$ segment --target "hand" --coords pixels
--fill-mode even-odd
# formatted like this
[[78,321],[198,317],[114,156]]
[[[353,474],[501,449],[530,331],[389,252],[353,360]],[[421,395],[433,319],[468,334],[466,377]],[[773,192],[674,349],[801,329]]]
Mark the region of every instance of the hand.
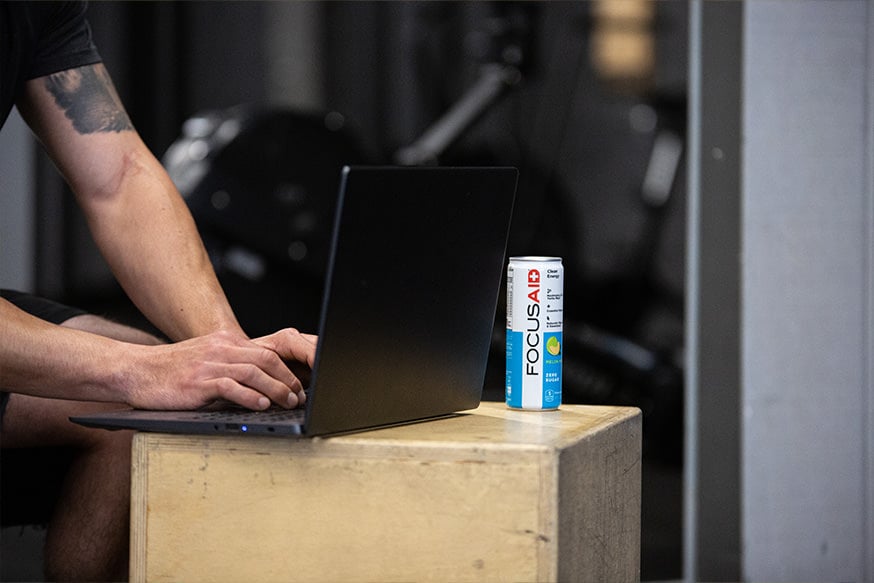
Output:
[[253,339],[254,342],[277,353],[282,359],[306,364],[311,369],[314,365],[316,346],[318,338],[316,335],[302,333],[293,328],[286,328],[269,335]]
[[285,408],[293,408],[303,403],[305,399],[301,382],[283,362],[283,357],[313,366],[315,355],[315,336],[302,334],[292,329],[286,329],[251,341],[243,335],[223,331],[172,344],[157,346],[131,346],[134,356],[129,370],[128,401],[133,407],[153,409],[198,409],[219,400],[226,400],[254,410],[268,409],[271,402]]
[[[287,328],[272,334],[254,339],[254,342],[275,352],[280,356],[296,377],[308,384],[311,371],[314,365],[315,355],[318,338],[316,335],[302,333],[292,328]],[[306,402],[306,393],[300,392],[300,405]]]

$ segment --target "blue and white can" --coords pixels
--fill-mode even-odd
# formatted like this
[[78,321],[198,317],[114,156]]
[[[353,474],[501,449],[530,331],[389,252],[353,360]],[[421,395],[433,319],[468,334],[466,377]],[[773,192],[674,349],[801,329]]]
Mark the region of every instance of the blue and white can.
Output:
[[561,403],[562,384],[563,322],[563,288],[564,278],[562,260],[557,257],[523,256],[510,258],[507,274],[506,384],[506,404],[512,408],[535,410],[557,409]]

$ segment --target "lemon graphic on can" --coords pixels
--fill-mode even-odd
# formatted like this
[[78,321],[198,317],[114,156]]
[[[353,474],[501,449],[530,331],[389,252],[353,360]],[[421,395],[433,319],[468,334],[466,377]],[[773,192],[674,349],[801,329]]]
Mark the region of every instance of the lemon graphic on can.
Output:
[[556,356],[560,354],[561,350],[561,344],[554,335],[547,340],[546,348],[550,355]]

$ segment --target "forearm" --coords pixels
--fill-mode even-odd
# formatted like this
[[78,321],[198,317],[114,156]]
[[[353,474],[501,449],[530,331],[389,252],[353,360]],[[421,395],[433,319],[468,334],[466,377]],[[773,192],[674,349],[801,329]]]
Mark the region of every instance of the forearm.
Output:
[[145,315],[172,340],[179,340],[222,330],[241,332],[216,278],[186,205],[164,170],[142,141],[128,119],[104,67],[100,64],[67,71],[30,81],[18,103],[19,109],[47,149],[74,192],[85,214],[97,244],[123,288]]
[[117,370],[107,366],[108,362],[123,362],[126,358],[127,345],[107,338],[47,323],[20,310],[5,300],[0,299],[0,387],[6,390],[44,397],[102,401],[128,402],[127,387],[118,374]]
[[121,284],[131,299],[152,322],[173,340],[180,340],[220,330],[241,331],[219,284],[188,208],[161,166],[145,148],[135,143],[124,153],[121,173],[101,192],[79,191],[77,195],[89,221],[95,241]]
[[251,342],[237,334],[222,331],[172,344],[138,344],[116,340],[94,333],[48,323],[22,311],[5,300],[0,299],[0,386],[4,390],[41,397],[93,401],[120,402],[136,407],[154,409],[197,409],[220,399],[231,401],[252,409],[264,409],[272,402],[283,407],[293,407],[305,401],[300,382],[283,363],[281,357],[294,358],[311,364],[314,356],[314,339],[288,330]]

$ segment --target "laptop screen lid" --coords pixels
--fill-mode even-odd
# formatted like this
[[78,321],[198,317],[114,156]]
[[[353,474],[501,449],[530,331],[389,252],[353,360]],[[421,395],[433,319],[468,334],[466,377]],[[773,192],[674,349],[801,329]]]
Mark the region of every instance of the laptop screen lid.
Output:
[[476,407],[480,402],[504,263],[517,177],[514,168],[412,168],[346,167],[343,172],[325,288],[316,359],[309,395],[306,429],[308,435],[338,432],[429,418]]
[[297,419],[246,411],[159,411],[125,410],[82,415],[71,419],[82,425],[114,429],[123,428],[176,433],[221,433],[273,435],[322,435],[422,420],[476,407],[481,397],[504,262],[517,178],[514,168],[447,168],[345,167],[342,174],[326,278],[316,355],[303,424]]

